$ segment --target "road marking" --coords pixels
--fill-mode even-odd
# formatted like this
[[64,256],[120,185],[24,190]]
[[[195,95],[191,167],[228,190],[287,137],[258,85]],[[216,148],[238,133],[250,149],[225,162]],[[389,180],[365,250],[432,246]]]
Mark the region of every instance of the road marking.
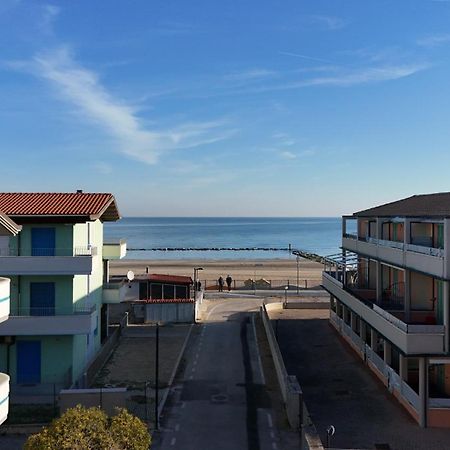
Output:
[[209,320],[210,315],[212,314],[214,310],[221,306],[222,306],[227,303],[225,302],[221,302],[223,303],[220,303],[214,306],[209,312],[206,318],[206,320]]
[[192,380],[193,379],[193,375],[190,375],[189,378],[189,380]]
[[199,361],[195,360],[194,360],[193,364],[194,366],[198,364],[196,363]]
[[196,353],[195,358],[196,359],[200,358],[199,357],[199,353]]
[[269,428],[273,428],[273,422],[272,417],[270,413],[267,413],[267,417]]
[[275,450],[279,447],[277,445],[274,441],[272,444],[272,448]]
[[195,373],[196,370],[194,366],[191,371],[193,372],[191,373]]
[[270,431],[270,437],[273,439],[275,439],[275,435],[273,431]]
[[183,409],[184,409],[186,404],[184,403],[186,402],[182,402],[181,407]]
[[170,443],[171,446],[174,446],[176,442],[176,438],[174,437],[173,437]]
[[178,432],[180,428],[180,424],[176,424],[175,427],[175,431]]
[[262,365],[259,348],[257,337],[255,322],[255,315],[252,315],[252,325],[254,336],[255,341],[256,353],[258,363],[258,367],[261,375],[261,381],[264,386],[266,383],[265,376],[263,370]]

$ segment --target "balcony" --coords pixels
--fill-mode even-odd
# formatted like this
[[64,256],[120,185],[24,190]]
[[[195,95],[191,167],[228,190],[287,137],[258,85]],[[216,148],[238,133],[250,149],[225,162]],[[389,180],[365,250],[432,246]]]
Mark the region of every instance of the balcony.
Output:
[[351,291],[343,287],[342,282],[336,278],[336,272],[324,272],[322,282],[325,289],[359,316],[383,336],[407,355],[422,354],[434,354],[439,355],[444,353],[444,326],[441,325],[405,323],[401,312],[389,312],[373,302],[368,296],[361,295],[363,292],[357,290]]
[[0,323],[5,321],[8,319],[10,312],[10,280],[6,278],[0,278]]
[[108,260],[115,260],[124,258],[126,256],[127,246],[125,240],[121,240],[114,242],[105,242],[103,245],[102,255],[103,253],[103,259]]
[[0,274],[5,275],[88,275],[92,273],[92,259],[97,253],[96,247],[73,247],[75,248],[35,249],[20,249],[22,250],[4,248],[0,249]]
[[9,408],[9,398],[10,386],[9,388],[10,381],[10,377],[4,373],[0,373],[0,425],[7,419]]
[[82,306],[74,305],[70,308],[44,308],[40,307],[34,308],[20,308],[10,312],[9,320],[0,324],[0,336],[53,335],[71,335],[90,334],[97,326],[97,314],[95,306]]
[[347,250],[400,267],[404,267],[441,278],[447,278],[445,271],[444,258],[444,253],[442,249],[413,244],[405,244],[401,242],[372,238],[359,238],[355,235],[346,233],[343,237],[342,242],[342,247]]

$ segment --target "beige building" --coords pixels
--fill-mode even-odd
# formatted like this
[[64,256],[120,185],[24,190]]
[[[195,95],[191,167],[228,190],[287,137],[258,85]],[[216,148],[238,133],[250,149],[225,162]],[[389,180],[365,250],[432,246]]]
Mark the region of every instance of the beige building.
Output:
[[449,282],[450,278],[450,192],[425,195],[418,195],[362,211],[343,217],[342,253],[327,258],[323,278],[323,286],[331,295],[330,322],[421,426],[450,426]]

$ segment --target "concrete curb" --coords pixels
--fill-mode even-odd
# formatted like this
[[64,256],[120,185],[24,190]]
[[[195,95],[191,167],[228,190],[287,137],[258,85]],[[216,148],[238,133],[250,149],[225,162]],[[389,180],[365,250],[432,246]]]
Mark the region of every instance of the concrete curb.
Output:
[[169,393],[173,382],[179,367],[179,365],[183,356],[189,339],[193,328],[194,324],[191,324],[189,330],[177,359],[173,370],[162,398],[159,404],[158,409],[158,415],[160,416],[164,408]]

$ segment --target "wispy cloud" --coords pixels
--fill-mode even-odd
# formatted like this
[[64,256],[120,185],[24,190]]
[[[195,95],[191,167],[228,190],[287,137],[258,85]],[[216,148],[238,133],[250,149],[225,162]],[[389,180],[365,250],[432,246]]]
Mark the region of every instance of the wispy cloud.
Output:
[[287,81],[283,84],[278,84],[256,87],[252,90],[248,89],[245,92],[261,93],[259,92],[289,90],[317,86],[346,87],[369,84],[395,80],[407,77],[413,75],[430,67],[430,64],[420,64],[390,65],[375,67],[366,67],[355,69],[344,69],[337,73],[327,76],[313,77],[295,81]]
[[339,17],[334,16],[322,15],[308,15],[304,17],[304,21],[312,25],[315,25],[323,29],[332,31],[341,29],[348,25],[348,21],[345,20]]
[[436,47],[450,42],[450,34],[440,34],[438,35],[432,35],[419,39],[417,42],[418,45],[424,47]]
[[100,161],[93,163],[92,167],[95,171],[103,175],[108,175],[112,173],[113,171],[113,169],[111,165],[105,162]]
[[281,55],[293,57],[308,60],[330,64],[334,64],[332,61],[325,59],[311,56],[297,53],[291,52],[280,51],[279,54]]
[[195,30],[190,24],[181,22],[169,21],[164,21],[154,26],[150,26],[148,32],[166,36],[177,35],[182,35],[189,34]]
[[362,84],[367,84],[400,79],[400,78],[404,78],[426,69],[430,66],[426,64],[412,64],[410,65],[386,66],[357,69],[332,76],[318,77],[305,80],[293,85],[293,87],[316,86],[350,86]]
[[257,69],[252,69],[239,72],[235,72],[224,76],[224,79],[230,81],[247,81],[258,80],[270,77],[276,76],[277,72],[273,70],[261,69],[255,68]]
[[49,82],[56,90],[60,97],[76,107],[83,120],[101,128],[115,140],[119,151],[129,157],[146,163],[153,164],[157,162],[159,156],[164,152],[180,149],[195,147],[216,142],[225,139],[231,135],[233,131],[224,129],[224,123],[220,121],[198,122],[192,122],[180,124],[167,129],[149,130],[144,126],[135,109],[123,101],[116,98],[102,85],[96,73],[83,67],[74,60],[69,50],[65,46],[56,50],[36,55],[32,62],[22,63],[18,62],[10,63],[10,67],[23,70],[27,70]]
[[298,156],[294,153],[290,151],[281,151],[280,154],[281,157],[285,159],[289,159],[290,160],[298,158],[296,157]]
[[50,4],[46,4],[42,6],[42,15],[39,23],[39,27],[42,32],[46,34],[53,34],[53,23],[57,17],[60,13],[60,7]]

